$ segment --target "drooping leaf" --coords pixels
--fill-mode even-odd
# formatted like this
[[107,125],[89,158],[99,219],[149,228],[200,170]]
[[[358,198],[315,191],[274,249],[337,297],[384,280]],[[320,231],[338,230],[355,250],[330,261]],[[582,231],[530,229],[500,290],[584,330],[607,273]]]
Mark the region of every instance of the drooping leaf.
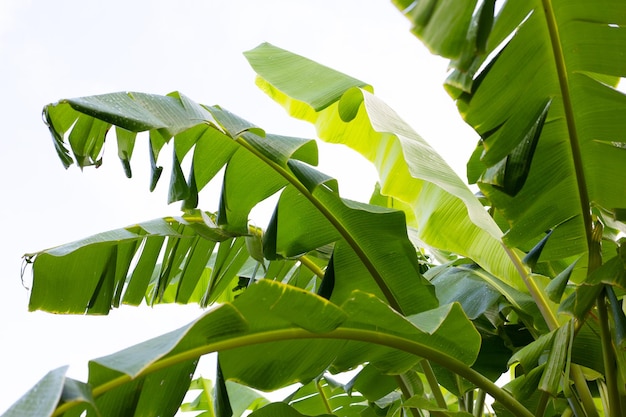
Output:
[[[174,285],[177,302],[200,302],[199,298],[192,297],[206,269],[211,267],[210,255],[217,242],[226,240],[229,236],[215,226],[207,214],[198,215],[192,214],[186,217],[157,219],[104,233],[26,256],[26,260],[33,263],[33,284],[29,306],[31,310],[41,310],[79,314],[104,314],[121,303],[137,305],[146,299],[149,304],[162,301],[166,289]],[[237,267],[218,271],[220,279],[229,282],[238,272]],[[245,250],[241,255],[248,260],[248,255]],[[222,286],[217,291],[227,290]],[[211,298],[220,295],[211,293]]]
[[[475,156],[481,155],[483,164],[472,163],[472,179],[487,178],[492,167],[519,144],[524,143],[521,135],[534,130],[538,138],[534,153],[519,154],[520,165],[529,168],[524,184],[515,195],[479,180],[481,190],[507,221],[504,239],[508,246],[519,247],[535,242],[547,229],[555,232],[542,253],[542,259],[552,260],[586,254],[585,229],[582,219],[580,197],[612,212],[626,206],[626,196],[622,191],[626,182],[626,174],[614,169],[625,162],[626,153],[608,143],[623,143],[624,119],[615,117],[626,109],[626,96],[613,88],[625,73],[619,46],[624,37],[622,8],[619,2],[608,0],[596,5],[598,10],[593,10],[583,2],[552,2],[545,10],[541,1],[507,2],[497,11],[484,51],[474,48],[474,60],[461,93],[454,94],[461,114],[485,140]],[[460,2],[450,6],[449,14],[471,13],[474,7]],[[460,40],[457,34],[465,30],[465,24],[458,23],[449,29],[449,41]],[[438,43],[422,35],[422,40],[433,49]],[[586,268],[586,263],[578,263],[577,269]],[[572,162],[579,156],[578,169]],[[469,36],[465,41],[469,45],[473,41]],[[481,68],[477,77],[472,74]]]
[[[379,99],[362,89],[353,88],[344,90],[342,95],[326,93],[324,84],[301,78],[298,71],[286,72],[285,68],[299,68],[306,65],[318,77],[344,77],[347,85],[351,78],[307,59],[264,43],[257,48],[246,53],[249,62],[258,75],[257,84],[271,97],[288,110],[290,115],[306,120],[316,125],[321,139],[333,143],[342,143],[356,150],[374,163],[379,172],[382,193],[409,204],[415,213],[417,230],[421,240],[437,248],[444,248],[469,257],[507,283],[519,289],[523,287],[511,262],[501,246],[499,229],[470,191],[431,147]],[[327,97],[328,103],[318,111],[309,91],[303,90],[303,85],[310,85],[317,95]],[[273,55],[280,54],[283,63],[280,68],[270,65]]]
[[221,243],[216,253],[209,279],[209,283],[204,289],[204,294],[199,304],[205,307],[215,302],[222,293],[229,287],[249,258],[245,244],[245,238],[239,237],[227,240]]
[[[189,385],[198,356],[220,350],[220,363],[225,376],[258,388],[273,389],[298,381],[309,382],[342,357],[342,363],[354,362],[359,356],[387,369],[411,367],[420,356],[426,357],[461,374],[524,415],[528,415],[516,401],[468,367],[475,359],[480,342],[478,335],[458,304],[454,304],[405,318],[371,295],[355,292],[355,297],[340,307],[307,291],[268,280],[261,280],[250,287],[232,303],[227,303],[207,313],[187,326],[117,353],[90,361],[88,382],[94,394],[94,405],[103,416],[142,413],[153,415],[157,409],[164,411],[164,415],[173,415]],[[389,355],[396,350],[403,355]]]
[[224,227],[237,233],[243,233],[247,232],[249,214],[252,208],[259,202],[264,200],[287,185],[287,180],[265,163],[249,152],[240,150],[232,156],[226,168],[220,204],[219,216],[217,222]]
[[626,287],[626,270],[617,255],[607,261],[600,267],[595,270],[585,281],[583,285],[579,285],[570,295],[563,300],[559,307],[559,311],[564,312],[578,318],[584,317],[587,313],[595,304],[596,299],[602,290],[603,284],[611,285],[622,288]]
[[333,257],[331,256],[323,276],[322,281],[318,289],[317,294],[322,297],[326,299],[330,299],[334,289],[335,281],[335,277],[334,264]]
[[56,152],[64,167],[67,168],[74,162],[69,152],[65,146],[63,136],[71,127],[75,120],[74,111],[67,105],[63,106],[53,106],[45,107],[43,111],[44,120],[51,134]]
[[[317,163],[317,149],[311,140],[267,134],[261,129],[222,108],[198,105],[177,92],[164,97],[135,93],[116,93],[107,95],[67,100],[45,107],[49,114],[64,115],[56,108],[70,107],[74,119],[99,120],[133,132],[147,129],[150,134],[150,157],[152,169],[152,186],[156,185],[162,169],[157,164],[158,155],[168,141],[173,141],[174,160],[170,190],[170,201],[183,199],[185,205],[195,206],[196,194],[225,166],[219,213],[215,221],[197,221],[191,226],[200,236],[214,240],[214,236],[248,235],[248,216],[252,208],[271,195],[285,188],[275,225],[271,223],[265,236],[264,255],[272,260],[278,255],[285,257],[298,256],[343,239],[369,275],[369,288],[376,286],[395,307],[403,309],[409,314],[431,308],[437,304],[431,287],[420,275],[418,262],[407,236],[402,214],[363,205],[358,207],[340,198],[335,181],[315,170],[311,165]],[[182,302],[197,292],[193,282],[206,281],[195,258],[193,278],[186,266],[194,244],[182,244],[174,239],[161,237],[163,242],[152,239],[138,258],[138,266],[132,272],[124,302],[138,304],[150,285],[150,303],[167,298]],[[232,252],[240,254],[231,267],[212,269],[209,284],[200,302],[205,305],[219,299],[227,286],[236,281],[235,274],[246,262],[247,254],[240,250]],[[100,281],[86,283],[81,298],[97,294],[93,301],[101,302],[91,312],[106,312],[106,297],[92,288],[107,289],[111,281],[105,266],[113,262],[113,257],[105,252],[97,252],[100,263],[95,264]],[[193,150],[192,172],[187,179],[180,168],[183,158]],[[116,268],[115,299],[120,299],[120,290],[125,282],[120,268]],[[291,248],[292,231],[311,238]],[[63,142],[69,128],[62,117],[61,128],[53,133]],[[363,227],[364,223],[378,224],[383,217],[392,221],[378,228]],[[158,247],[165,247],[162,267],[155,267],[155,262],[162,255]],[[345,77],[333,76],[339,87],[344,85]],[[76,131],[74,141],[84,140],[82,131]],[[348,276],[340,281],[346,289],[350,285]],[[178,284],[182,290],[169,291],[173,282]],[[301,208],[310,217],[301,222]],[[393,261],[388,255],[396,253],[404,254]],[[72,311],[85,311],[81,306],[71,306]],[[43,269],[35,267],[35,281]],[[46,258],[43,254],[34,260],[40,263]],[[97,138],[103,144],[105,138],[103,134]],[[36,307],[66,309],[58,306]],[[181,270],[188,271],[184,276],[179,276]],[[51,126],[58,122],[51,117]],[[314,225],[324,225],[315,231]],[[415,277],[407,282],[405,276]],[[210,224],[203,229],[202,223]]]
[[155,151],[154,142],[164,142],[159,140],[160,136],[153,130],[150,134],[150,142],[149,151],[151,171],[150,187],[149,188],[151,192],[154,191],[161,176],[164,167],[157,165],[157,161],[158,151]]
[[168,200],[168,204],[169,203],[188,199],[190,195],[190,190],[184,175],[177,156],[175,152],[174,153],[172,165],[172,173],[170,181]]

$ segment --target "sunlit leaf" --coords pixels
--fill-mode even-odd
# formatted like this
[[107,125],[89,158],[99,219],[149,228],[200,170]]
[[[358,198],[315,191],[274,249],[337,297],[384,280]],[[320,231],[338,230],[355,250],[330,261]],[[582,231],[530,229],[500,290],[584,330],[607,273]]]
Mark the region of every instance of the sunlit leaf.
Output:
[[[409,314],[435,307],[436,302],[432,288],[420,275],[416,255],[408,239],[402,213],[342,200],[334,180],[310,166],[317,163],[317,148],[311,140],[268,134],[253,124],[219,107],[201,106],[178,93],[162,96],[133,93],[114,94],[66,100],[46,108],[49,114],[63,116],[54,109],[69,105],[76,111],[71,117],[116,124],[123,132],[149,130],[152,189],[161,175],[162,169],[156,162],[165,144],[173,140],[174,154],[168,201],[184,200],[183,206],[192,211],[197,202],[197,194],[221,169],[225,168],[218,217],[209,221],[194,215],[182,228],[190,227],[201,237],[221,242],[230,237],[249,234],[249,216],[252,208],[271,195],[284,189],[278,209],[264,236],[264,255],[270,259],[299,256],[342,240],[366,272],[364,289],[382,294],[396,308]],[[198,292],[197,283],[206,281],[197,256],[191,269],[186,266],[196,245],[191,243],[195,234],[184,232],[192,239],[184,242],[168,235],[138,242],[138,251],[129,258],[127,248],[121,266],[116,257],[117,245],[112,245],[108,252],[92,248],[99,261],[90,263],[97,269],[97,277],[86,281],[83,287],[75,289],[76,296],[90,300],[86,309],[81,306],[82,300],[68,308],[59,296],[49,305],[32,302],[32,308],[64,310],[75,312],[106,313],[109,301],[139,304],[147,292],[149,304],[165,300],[185,302]],[[228,286],[237,286],[237,274],[251,255],[239,247],[231,252],[235,257],[224,260],[218,255],[228,244],[219,244],[216,265],[211,265],[210,280],[200,303],[205,305],[222,299]],[[182,159],[193,150],[192,171],[186,179],[181,167]],[[63,141],[69,127],[63,117],[55,137]],[[126,268],[130,276],[125,294],[120,294],[127,281],[121,272],[136,259],[137,268]],[[46,260],[46,254],[35,257],[35,282],[43,269],[36,266]],[[88,132],[74,131],[75,141],[88,139]],[[338,281],[341,288],[352,289],[348,276]],[[116,276],[107,273],[107,265],[115,265]],[[88,268],[77,261],[86,257],[76,255],[73,265]],[[333,76],[341,87],[346,77]],[[180,290],[173,291],[171,285],[179,285]],[[85,252],[84,243],[76,247]],[[362,227],[367,222],[375,227]],[[406,276],[415,278],[411,281],[404,280]],[[105,143],[103,134],[98,143]],[[259,262],[260,253],[253,254]],[[57,122],[51,117],[51,127]]]
[[[365,89],[346,88],[341,96],[326,89],[323,83],[311,82],[310,78],[304,79],[297,70],[287,72],[285,68],[309,67],[316,75],[316,79],[326,77],[343,77],[347,86],[351,78],[307,59],[264,43],[257,48],[246,53],[249,62],[258,74],[257,83],[267,94],[288,110],[290,115],[306,120],[316,125],[320,138],[331,143],[342,143],[358,151],[375,165],[380,175],[381,193],[397,199],[411,206],[415,213],[419,237],[424,242],[438,248],[444,248],[470,257],[504,281],[520,289],[524,288],[500,242],[501,232],[475,197],[437,153],[387,106]],[[313,92],[328,99],[327,105],[318,110],[311,96]],[[280,68],[270,65],[274,53],[284,58]],[[303,86],[311,86],[308,92]]]

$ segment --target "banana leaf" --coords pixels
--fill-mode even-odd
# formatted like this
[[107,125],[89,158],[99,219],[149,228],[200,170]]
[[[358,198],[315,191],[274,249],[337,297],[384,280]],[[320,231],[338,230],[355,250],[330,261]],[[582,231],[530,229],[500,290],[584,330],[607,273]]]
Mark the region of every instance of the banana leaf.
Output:
[[[40,404],[43,417],[53,414],[74,416],[87,409],[87,415],[107,416],[149,414],[157,403],[164,415],[173,415],[172,407],[187,391],[198,357],[214,351],[220,351],[220,361],[225,377],[243,382],[250,386],[265,389],[274,389],[298,381],[309,382],[340,357],[350,357],[356,347],[361,352],[371,349],[372,357],[382,348],[402,351],[410,362],[426,357],[474,382],[520,415],[532,415],[504,391],[469,368],[478,354],[480,337],[457,304],[405,318],[371,295],[355,292],[355,297],[343,306],[336,305],[307,291],[268,280],[263,280],[251,286],[236,300],[211,310],[187,326],[111,355],[90,361],[88,382],[80,395],[66,389],[63,369],[42,380],[38,386],[10,409],[8,415],[19,415],[30,404]],[[64,386],[67,392],[76,394],[59,398]],[[460,339],[459,331],[475,335]],[[41,392],[50,392],[44,398]]]
[[[239,287],[235,280],[255,261],[264,273],[264,258],[271,261],[294,259],[336,243],[345,249],[334,265],[345,273],[335,275],[337,292],[334,301],[341,303],[353,288],[352,277],[358,277],[364,289],[384,297],[399,311],[411,315],[437,306],[433,287],[421,276],[416,253],[407,235],[403,213],[342,199],[335,181],[316,170],[317,148],[313,140],[268,134],[258,127],[219,107],[199,105],[180,93],[161,96],[138,93],[115,93],[104,95],[64,100],[44,107],[44,115],[60,157],[65,165],[71,161],[82,167],[101,163],[100,152],[112,125],[122,146],[125,167],[130,168],[130,133],[148,131],[153,184],[159,180],[162,170],[158,163],[158,155],[171,143],[173,158],[169,191],[169,201],[182,201],[187,216],[198,217],[189,226],[166,223],[180,229],[177,236],[170,230],[143,238],[126,228],[47,251],[29,255],[25,258],[33,264],[33,295],[30,308],[61,312],[102,314],[122,302],[138,304],[148,291],[150,303],[166,300],[211,304],[227,293],[226,288]],[[197,195],[224,167],[224,173],[218,213],[215,218],[199,215],[196,209]],[[253,207],[277,192],[281,195],[265,235],[259,229],[252,233],[247,221]],[[185,176],[181,166],[186,157],[191,160],[191,172]],[[221,242],[213,257],[215,241],[234,236],[235,241]],[[311,277],[303,285],[316,290],[319,283]],[[323,275],[324,264],[311,269],[319,278]],[[292,269],[284,279],[293,281],[298,270]],[[55,296],[67,290],[71,292],[71,298]],[[154,264],[160,260],[162,267],[156,269]],[[246,278],[253,279],[255,274],[246,273]],[[69,289],[77,279],[81,284]],[[244,236],[248,245],[242,247]],[[83,125],[100,127],[87,129]]]

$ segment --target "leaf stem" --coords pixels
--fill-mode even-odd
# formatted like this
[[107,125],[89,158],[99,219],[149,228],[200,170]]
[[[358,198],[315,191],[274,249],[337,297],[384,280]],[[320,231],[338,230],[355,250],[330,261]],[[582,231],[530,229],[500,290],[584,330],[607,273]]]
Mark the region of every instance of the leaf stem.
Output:
[[[559,327],[558,321],[554,313],[537,285],[525,268],[521,260],[517,254],[503,243],[504,249],[512,261],[541,313],[548,326],[549,330],[553,331]],[[572,363],[570,370],[570,375],[573,379],[584,408],[588,417],[598,417],[598,413],[584,376],[580,367]],[[576,401],[575,396],[570,399]]]
[[305,255],[301,255],[303,256],[297,257],[298,261],[312,272],[317,276],[320,278],[324,278],[324,271],[307,256]]
[[[601,260],[595,250],[593,220],[591,215],[590,202],[584,169],[580,144],[574,114],[573,103],[570,93],[569,80],[557,22],[551,0],[542,0],[545,18],[555,62],[558,80],[563,103],[565,117],[568,133],[578,191],[581,212],[587,244],[588,256],[588,264],[587,275],[601,264]],[[586,412],[589,417],[597,417],[598,413],[581,370],[578,366],[572,365],[572,376]]]
[[[582,155],[572,100],[570,93],[569,80],[557,22],[551,0],[542,0],[543,8],[553,53],[563,106],[573,161],[581,213],[587,242],[588,259],[587,268],[587,276],[602,263],[595,250],[593,219],[591,215],[591,208],[583,164]],[[572,364],[572,374],[576,388],[580,396],[588,416],[595,417],[598,413],[590,393],[589,388],[580,368]]]
[[420,364],[430,388],[438,406],[443,409],[447,409],[448,408],[442,392],[441,391],[440,387],[431,365],[428,360],[423,360]]
[[327,398],[323,390],[323,388],[321,384],[320,379],[316,379],[316,388],[321,398],[325,408],[328,413],[329,414],[333,414],[333,411]]
[[581,402],[588,417],[599,417],[599,415],[592,396],[582,370],[579,365],[572,363],[570,375],[573,379],[576,389],[580,397]]
[[[395,378],[405,400],[407,400],[412,397],[412,393],[404,379],[403,375],[396,375]],[[414,408],[415,407],[410,407],[409,410],[413,416],[414,417],[421,417],[418,409]]]
[[[573,102],[570,94],[569,79],[559,33],[558,25],[551,0],[542,0],[543,8],[555,63],[564,110],[575,174],[578,191],[580,207],[587,243],[588,257],[588,265],[587,274],[597,268],[601,262],[594,250],[594,239],[593,234],[594,230],[590,207],[590,202],[584,169],[580,144],[574,114]],[[598,413],[581,370],[578,366],[573,365],[571,369],[575,384],[588,417],[596,417]]]
[[466,393],[464,397],[465,405],[465,411],[471,414],[473,414],[474,399],[474,390],[471,390],[467,392]]
[[[435,362],[464,378],[485,391],[517,417],[533,417],[532,413],[527,409],[513,396],[505,390],[499,387],[490,380],[461,361],[434,348],[414,341],[410,339],[373,330],[340,327],[330,332],[324,333],[313,333],[303,329],[295,328],[275,330],[232,337],[228,339],[202,345],[159,360],[147,366],[138,374],[134,378],[138,378],[169,367],[188,361],[195,360],[199,357],[209,353],[264,343],[290,340],[317,339],[351,340],[365,342],[397,349]],[[122,385],[131,381],[133,377],[125,374],[94,387],[91,395],[96,398]],[[60,416],[81,403],[77,402],[67,402],[58,406],[52,416]]]
[[476,417],[482,417],[484,413],[484,406],[486,397],[486,393],[483,389],[478,389],[477,392],[475,403],[473,407],[473,416]]
[[605,373],[605,379],[608,395],[608,408],[606,412],[607,417],[615,417],[622,416],[616,370],[617,368],[616,359],[609,327],[609,319],[605,297],[606,289],[603,289],[600,295],[597,299],[597,303],[598,317],[603,357]]
[[519,256],[511,249],[507,247],[503,242],[502,246],[514,265],[517,271],[542,315],[550,331],[557,329],[559,324],[556,316],[550,307],[548,300],[544,297],[539,288],[531,277]]

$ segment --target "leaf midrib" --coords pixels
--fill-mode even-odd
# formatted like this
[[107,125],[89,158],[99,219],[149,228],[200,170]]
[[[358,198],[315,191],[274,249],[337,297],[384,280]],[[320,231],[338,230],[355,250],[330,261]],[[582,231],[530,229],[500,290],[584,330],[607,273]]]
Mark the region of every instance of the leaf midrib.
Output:
[[561,93],[566,123],[569,136],[570,149],[571,149],[580,205],[585,231],[589,261],[588,268],[589,273],[600,265],[592,265],[591,249],[593,247],[592,230],[592,220],[590,210],[590,201],[588,193],[587,183],[584,171],[579,137],[575,119],[573,105],[570,93],[570,87],[568,74],[559,33],[558,25],[551,0],[542,0],[542,4],[546,20],[546,24],[549,34],[551,46],[555,62],[558,81]]
[[[221,351],[263,343],[292,340],[315,339],[326,339],[359,341],[397,349],[436,362],[481,388],[511,411],[517,416],[526,417],[533,417],[532,413],[521,404],[517,399],[484,376],[459,360],[434,348],[407,338],[374,330],[340,327],[332,331],[325,333],[314,333],[303,329],[295,328],[274,330],[232,337],[226,340],[210,343],[190,349],[160,360],[149,365],[133,378],[129,375],[125,374],[115,378],[92,389],[92,397],[96,398],[137,378],[150,374],[213,352]],[[52,416],[60,416],[79,404],[78,402],[67,402],[58,406]]]

